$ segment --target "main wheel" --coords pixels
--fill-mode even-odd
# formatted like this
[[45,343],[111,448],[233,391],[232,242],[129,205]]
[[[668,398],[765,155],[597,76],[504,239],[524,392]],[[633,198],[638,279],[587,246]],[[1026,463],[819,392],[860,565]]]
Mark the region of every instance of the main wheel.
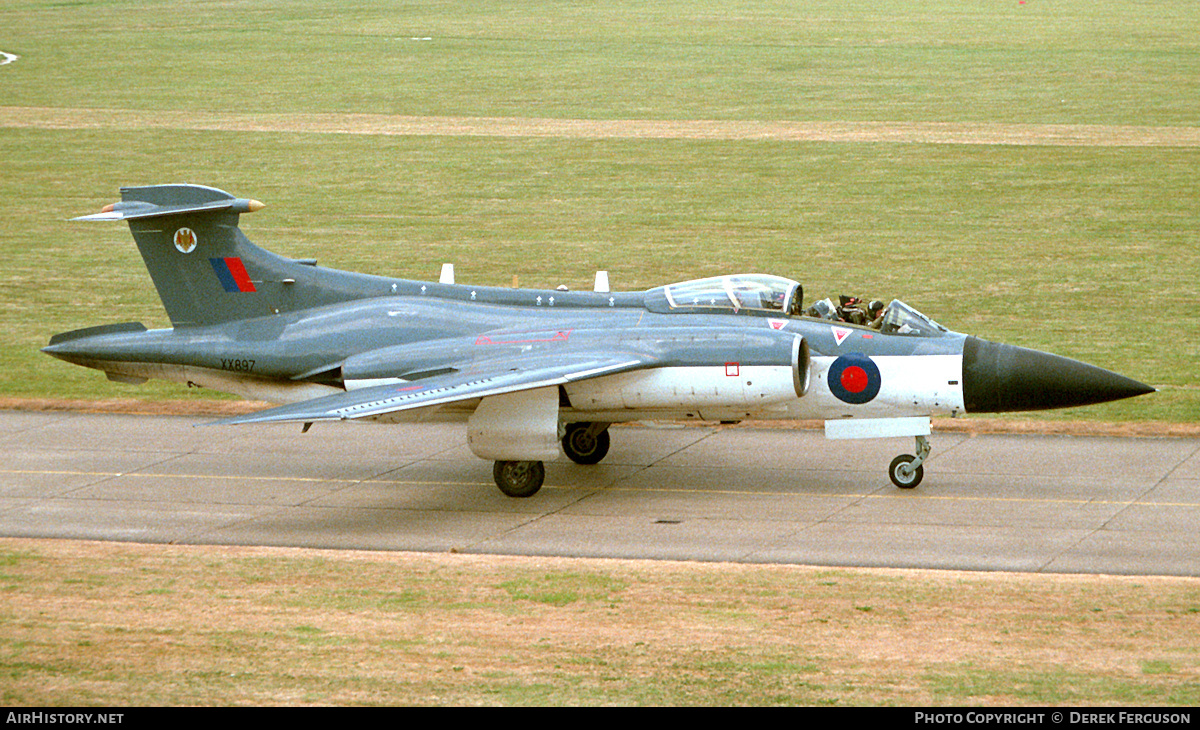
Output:
[[538,492],[543,485],[545,474],[543,462],[539,461],[496,461],[493,472],[495,482],[501,491],[508,496],[518,498],[530,497]]
[[575,463],[583,465],[590,465],[599,463],[608,453],[610,446],[610,436],[606,429],[593,436],[589,434],[590,424],[586,423],[572,423],[567,426],[562,442],[564,453]]
[[912,489],[919,485],[923,478],[923,465],[918,465],[914,470],[910,465],[917,459],[913,455],[899,455],[891,463],[889,469],[889,476],[895,486],[902,489]]

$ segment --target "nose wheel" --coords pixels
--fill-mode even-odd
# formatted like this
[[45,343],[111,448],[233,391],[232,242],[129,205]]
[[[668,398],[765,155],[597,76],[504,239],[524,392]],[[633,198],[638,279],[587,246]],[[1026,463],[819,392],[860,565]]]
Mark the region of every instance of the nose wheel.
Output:
[[905,454],[896,457],[889,466],[889,477],[895,486],[902,489],[913,489],[921,483],[924,474],[923,463],[931,453],[931,446],[927,436],[916,436],[916,456]]

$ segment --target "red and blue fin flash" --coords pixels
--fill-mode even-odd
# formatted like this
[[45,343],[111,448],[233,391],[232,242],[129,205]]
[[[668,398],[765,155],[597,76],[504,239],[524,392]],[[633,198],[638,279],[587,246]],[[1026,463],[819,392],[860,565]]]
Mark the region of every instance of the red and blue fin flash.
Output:
[[215,273],[226,292],[234,293],[239,292],[256,292],[256,288],[250,279],[246,269],[240,257],[228,257],[224,258],[209,258]]

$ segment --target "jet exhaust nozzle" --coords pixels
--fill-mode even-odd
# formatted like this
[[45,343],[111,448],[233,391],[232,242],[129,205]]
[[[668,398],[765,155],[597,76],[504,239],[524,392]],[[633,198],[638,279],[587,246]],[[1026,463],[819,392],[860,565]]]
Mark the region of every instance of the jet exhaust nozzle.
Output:
[[965,411],[975,413],[993,413],[1056,409],[1103,403],[1155,392],[1154,388],[1116,373],[1072,359],[1030,349],[995,343],[968,335],[963,348],[963,385]]

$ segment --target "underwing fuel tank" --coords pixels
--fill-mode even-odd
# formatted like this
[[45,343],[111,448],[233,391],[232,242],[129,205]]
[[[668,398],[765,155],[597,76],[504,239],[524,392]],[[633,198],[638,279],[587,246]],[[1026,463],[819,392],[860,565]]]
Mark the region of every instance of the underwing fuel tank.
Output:
[[1116,373],[1072,359],[1026,348],[990,342],[973,336],[967,336],[963,350],[963,388],[965,409],[969,413],[994,413],[1056,409],[1097,404],[1155,392],[1154,388]]

